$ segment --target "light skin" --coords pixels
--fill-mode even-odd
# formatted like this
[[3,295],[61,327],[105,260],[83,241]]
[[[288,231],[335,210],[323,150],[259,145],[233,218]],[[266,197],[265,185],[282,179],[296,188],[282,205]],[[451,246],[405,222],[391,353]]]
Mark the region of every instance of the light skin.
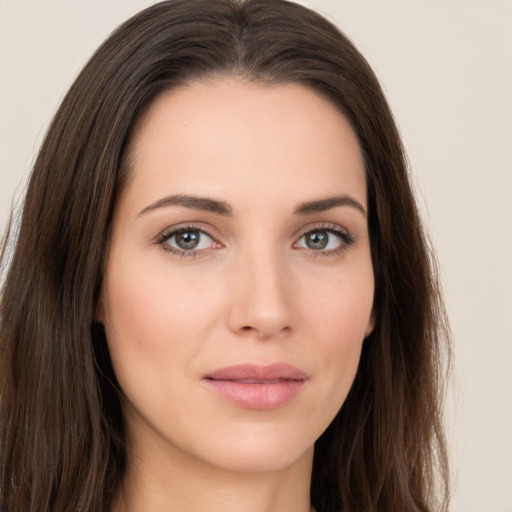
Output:
[[[158,97],[140,121],[130,147],[130,177],[117,202],[97,316],[105,328],[114,370],[123,391],[129,453],[127,477],[114,505],[113,511],[138,511],[309,512],[309,492],[314,444],[342,406],[356,373],[364,338],[371,332],[374,283],[368,235],[365,170],[358,141],[348,122],[333,105],[308,88],[295,84],[261,86],[233,77],[224,77],[175,89]],[[227,400],[209,386],[205,375],[227,366],[247,363],[262,365],[285,363],[301,370],[306,375],[297,394],[275,407],[260,409]]]

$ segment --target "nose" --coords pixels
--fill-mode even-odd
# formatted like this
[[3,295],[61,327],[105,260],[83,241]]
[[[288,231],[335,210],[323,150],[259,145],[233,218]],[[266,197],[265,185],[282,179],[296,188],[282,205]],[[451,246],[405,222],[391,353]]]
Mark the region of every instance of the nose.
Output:
[[257,338],[263,340],[284,337],[293,330],[292,322],[293,308],[292,302],[293,292],[293,281],[288,270],[285,260],[274,251],[261,251],[255,252],[247,251],[245,256],[241,255],[234,264],[235,268],[230,276],[230,309],[228,315],[228,321],[230,330],[241,336]]

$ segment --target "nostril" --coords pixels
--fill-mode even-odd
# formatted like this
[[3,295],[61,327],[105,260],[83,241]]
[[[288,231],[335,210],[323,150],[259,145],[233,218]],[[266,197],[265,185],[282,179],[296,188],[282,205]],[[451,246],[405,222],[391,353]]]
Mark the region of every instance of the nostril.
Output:
[[[265,337],[270,334],[271,331],[267,332],[266,331],[265,329],[259,329],[255,327],[248,325],[240,328],[239,332],[248,334],[252,334],[257,333],[260,335]],[[282,333],[288,333],[292,330],[290,326],[285,326],[278,330]]]

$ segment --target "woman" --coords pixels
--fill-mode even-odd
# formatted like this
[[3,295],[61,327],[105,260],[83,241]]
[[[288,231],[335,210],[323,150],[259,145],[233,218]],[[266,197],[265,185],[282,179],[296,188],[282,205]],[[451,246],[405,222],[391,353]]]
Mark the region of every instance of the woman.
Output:
[[155,4],[125,23],[101,46],[74,83],[56,115],[40,151],[28,188],[20,231],[2,294],[1,431],[2,511],[130,510],[421,511],[447,508],[447,462],[440,416],[444,315],[431,258],[411,192],[399,136],[375,75],[353,45],[326,20],[297,4],[273,0],[177,0]]

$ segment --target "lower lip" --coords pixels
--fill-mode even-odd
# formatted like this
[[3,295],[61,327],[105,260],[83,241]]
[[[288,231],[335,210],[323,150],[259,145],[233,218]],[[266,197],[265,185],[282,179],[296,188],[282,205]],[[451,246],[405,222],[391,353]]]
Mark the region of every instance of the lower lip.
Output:
[[298,395],[306,380],[287,380],[278,382],[260,383],[245,383],[237,381],[205,379],[205,381],[212,390],[229,401],[242,408],[262,410],[269,409],[274,409],[285,405]]

